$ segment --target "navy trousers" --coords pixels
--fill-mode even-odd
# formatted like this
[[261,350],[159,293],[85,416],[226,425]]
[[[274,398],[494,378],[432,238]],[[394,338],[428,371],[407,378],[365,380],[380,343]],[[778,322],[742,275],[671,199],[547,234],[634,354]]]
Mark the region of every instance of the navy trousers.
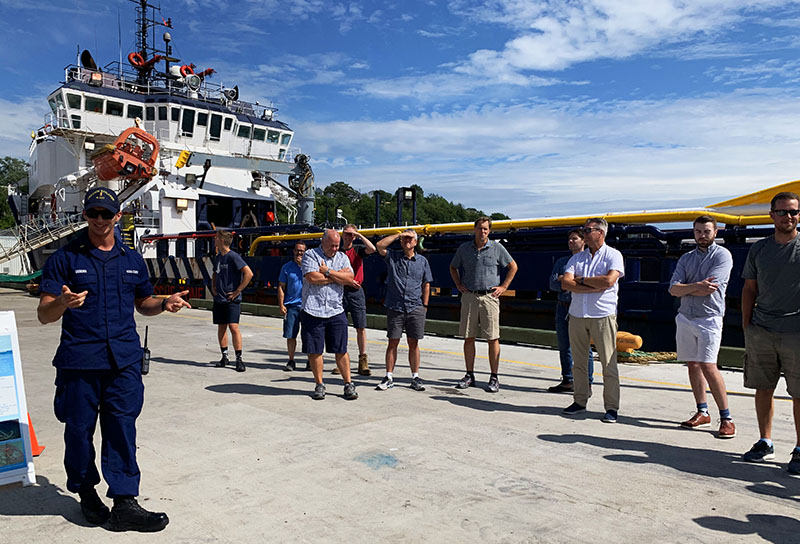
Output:
[[58,420],[64,423],[65,456],[64,461],[67,477],[67,489],[76,493],[83,487],[93,487],[101,481],[96,467],[93,437],[99,415],[101,434],[101,470],[108,487],[107,497],[139,494],[140,471],[136,459],[136,433],[135,422],[142,410],[144,389],[140,364],[133,364],[118,370],[85,370],[57,369],[54,411]]

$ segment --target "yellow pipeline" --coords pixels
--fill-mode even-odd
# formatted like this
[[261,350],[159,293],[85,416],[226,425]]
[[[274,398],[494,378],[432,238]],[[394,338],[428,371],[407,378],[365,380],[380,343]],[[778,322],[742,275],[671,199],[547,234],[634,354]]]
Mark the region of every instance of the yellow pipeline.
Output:
[[[637,212],[633,213],[610,213],[599,215],[590,215],[514,220],[498,220],[492,222],[492,231],[559,226],[574,226],[584,224],[587,219],[595,217],[602,217],[609,223],[623,223],[628,224],[690,222],[700,215],[708,215],[715,218],[721,224],[742,226],[772,224],[769,215],[735,215],[718,212],[704,208],[694,210]],[[364,229],[358,230],[362,235],[370,237],[391,235],[411,228],[421,235],[430,235],[438,233],[447,233],[470,232],[474,230],[474,222],[461,222],[430,225],[421,225]],[[255,239],[250,246],[249,255],[254,256],[258,244],[269,242],[320,239],[323,233],[315,233],[261,236]]]

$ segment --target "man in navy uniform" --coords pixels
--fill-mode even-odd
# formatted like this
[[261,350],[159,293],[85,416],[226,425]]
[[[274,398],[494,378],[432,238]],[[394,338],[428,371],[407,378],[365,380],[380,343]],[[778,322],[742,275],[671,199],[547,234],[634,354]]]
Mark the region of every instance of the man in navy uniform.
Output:
[[[45,264],[42,276],[40,302],[37,311],[39,321],[44,324],[62,320],[61,340],[53,361],[56,371],[54,410],[57,418],[65,424],[65,463],[68,490],[79,494],[82,511],[88,522],[99,525],[107,522],[110,530],[151,532],[162,530],[169,522],[166,514],[146,511],[138,503],[140,472],[136,461],[135,424],[143,406],[142,350],[133,315],[134,306],[141,315],[153,316],[165,311],[175,312],[190,305],[181,298],[188,290],[161,300],[151,297],[152,287],[143,258],[136,252],[124,246],[115,231],[115,224],[122,218],[117,195],[105,187],[94,187],[87,192],[84,203],[84,216],[88,223],[87,231],[52,255]],[[99,416],[102,437],[101,469],[108,486],[107,496],[114,499],[111,512],[93,489],[100,481],[94,458],[93,434]]]

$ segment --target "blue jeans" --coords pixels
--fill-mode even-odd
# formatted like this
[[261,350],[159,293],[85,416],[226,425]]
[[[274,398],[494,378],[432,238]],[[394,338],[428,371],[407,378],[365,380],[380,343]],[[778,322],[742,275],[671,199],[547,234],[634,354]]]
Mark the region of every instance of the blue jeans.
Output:
[[[560,356],[560,360],[562,371],[562,377],[563,381],[573,381],[572,369],[573,363],[571,350],[570,346],[568,324],[568,307],[557,302],[555,314],[555,325]],[[593,357],[590,350],[588,361],[588,366],[589,382],[593,384]]]

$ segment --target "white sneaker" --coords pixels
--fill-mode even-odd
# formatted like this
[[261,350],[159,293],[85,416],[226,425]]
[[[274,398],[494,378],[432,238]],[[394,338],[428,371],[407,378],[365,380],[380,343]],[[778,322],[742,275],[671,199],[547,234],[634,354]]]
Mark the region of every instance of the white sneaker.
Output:
[[388,389],[393,387],[394,385],[392,378],[385,376],[381,382],[376,386],[376,390],[384,391]]

